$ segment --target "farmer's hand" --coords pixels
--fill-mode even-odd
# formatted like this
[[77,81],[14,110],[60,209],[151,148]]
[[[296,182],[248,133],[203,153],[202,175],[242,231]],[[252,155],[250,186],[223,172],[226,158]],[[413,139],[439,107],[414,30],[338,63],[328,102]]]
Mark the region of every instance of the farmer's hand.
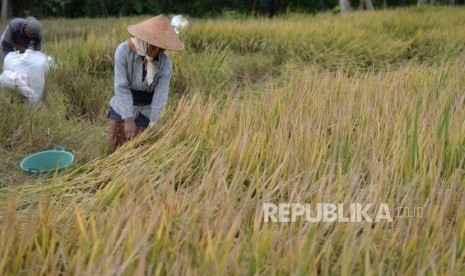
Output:
[[133,139],[136,135],[137,126],[136,128],[135,118],[126,118],[124,121],[124,129],[125,135],[127,139]]

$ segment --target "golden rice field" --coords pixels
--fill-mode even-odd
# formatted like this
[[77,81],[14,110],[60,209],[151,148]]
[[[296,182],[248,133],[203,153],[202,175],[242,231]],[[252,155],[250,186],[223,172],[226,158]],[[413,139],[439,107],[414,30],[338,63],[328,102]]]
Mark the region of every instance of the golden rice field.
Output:
[[[44,20],[44,51],[56,59],[59,67],[48,75],[44,100],[36,109],[29,109],[17,92],[3,88],[0,94],[0,275],[257,275],[280,274],[305,275],[464,275],[465,269],[465,8],[436,8],[401,9],[371,13],[301,15],[293,14],[271,19],[235,16],[207,19],[190,18],[190,28],[180,36],[186,42],[186,52],[169,53],[175,67],[169,103],[163,116],[156,126],[114,152],[109,151],[105,138],[108,101],[112,95],[113,53],[118,44],[128,38],[125,27],[144,18],[82,19],[73,20],[53,19]],[[340,222],[312,221],[299,215],[294,222],[265,221],[265,203],[296,203],[316,207],[319,203],[342,204],[346,215],[351,204],[388,206],[392,220]],[[58,143],[76,155],[76,161],[71,168],[52,178],[30,179],[23,175],[17,164],[23,157],[35,151],[51,148]]]

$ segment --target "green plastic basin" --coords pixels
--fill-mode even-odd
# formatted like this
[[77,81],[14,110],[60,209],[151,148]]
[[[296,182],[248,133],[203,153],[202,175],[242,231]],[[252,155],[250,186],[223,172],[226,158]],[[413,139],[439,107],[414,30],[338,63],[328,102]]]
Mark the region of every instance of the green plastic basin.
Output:
[[59,171],[64,169],[73,163],[74,159],[74,155],[66,150],[61,146],[54,146],[56,147],[52,150],[43,151],[32,154],[26,157],[20,162],[20,166],[26,175],[31,176],[45,175],[50,174],[56,171]]

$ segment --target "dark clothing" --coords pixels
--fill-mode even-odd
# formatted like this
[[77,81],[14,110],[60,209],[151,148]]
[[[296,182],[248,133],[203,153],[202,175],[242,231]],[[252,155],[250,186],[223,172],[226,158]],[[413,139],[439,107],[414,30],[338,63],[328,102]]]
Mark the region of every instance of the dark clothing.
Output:
[[8,24],[1,38],[2,49],[3,53],[3,59],[10,52],[18,50],[22,53],[27,49],[32,49],[37,51],[41,51],[42,38],[41,34],[34,38],[30,38],[25,35],[24,31],[24,27],[26,23],[26,20],[22,18],[15,18]]
[[143,91],[131,90],[131,92],[133,100],[133,105],[136,106],[144,106],[151,105],[153,98],[154,93],[153,92],[151,93]]
[[[147,117],[139,113],[140,114],[136,117],[135,122],[137,127],[146,127],[149,125],[150,121]],[[110,105],[110,110],[108,116],[108,118],[112,119],[119,122],[124,122],[120,114],[118,114]]]

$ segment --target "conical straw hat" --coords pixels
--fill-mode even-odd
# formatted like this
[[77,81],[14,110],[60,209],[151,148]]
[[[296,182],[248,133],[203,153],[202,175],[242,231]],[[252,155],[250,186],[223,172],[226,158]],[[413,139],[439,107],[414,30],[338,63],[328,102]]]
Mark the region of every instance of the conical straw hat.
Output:
[[133,36],[150,44],[163,49],[175,51],[179,51],[184,49],[184,45],[177,35],[175,31],[167,17],[163,15],[160,15],[141,22],[137,24],[128,26],[127,31]]

